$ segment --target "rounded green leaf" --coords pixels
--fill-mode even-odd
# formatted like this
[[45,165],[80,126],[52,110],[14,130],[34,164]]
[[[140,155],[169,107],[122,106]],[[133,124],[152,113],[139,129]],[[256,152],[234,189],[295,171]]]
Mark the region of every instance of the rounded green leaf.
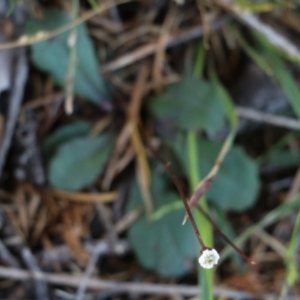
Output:
[[89,131],[91,128],[91,124],[86,122],[77,122],[63,126],[60,127],[51,134],[45,141],[42,148],[44,156],[48,162],[53,155],[54,155],[59,146],[60,146],[64,143],[72,139],[82,136],[87,135]]
[[216,92],[211,84],[203,79],[199,79],[191,75],[186,75],[178,82],[170,86],[163,92],[150,101],[150,108],[154,116],[159,120],[167,121],[182,129],[193,130],[203,129],[208,130],[215,130],[220,129],[224,122],[224,113]]
[[[76,48],[77,62],[75,70],[74,87],[74,92],[78,95],[98,105],[109,98],[106,85],[101,75],[97,57],[85,25],[82,24],[77,27],[77,37]],[[63,88],[65,85],[70,53],[68,42],[70,31],[66,31],[52,38],[31,45],[31,59],[36,66],[42,70],[50,74],[55,82]],[[71,22],[71,18],[66,14],[56,9],[46,9],[42,19],[32,18],[26,22],[25,29],[26,34],[33,35],[39,32],[53,31]]]
[[[184,275],[194,264],[194,260],[197,255],[197,244],[194,231],[189,223],[184,226],[181,225],[184,213],[183,209],[179,211],[177,210],[169,213],[157,221],[147,221],[145,215],[140,216],[129,229],[128,234],[129,240],[134,251],[138,259],[143,266],[148,269],[153,270],[166,277],[176,277]],[[152,178],[151,190],[155,209],[174,201],[178,200],[178,195],[174,192],[167,189],[164,176],[156,171],[153,171]],[[129,202],[127,205],[127,211],[130,211],[140,206],[143,206],[143,200],[137,183],[135,182],[130,194]]]
[[52,186],[56,188],[73,191],[79,190],[93,183],[101,172],[108,159],[111,149],[111,143],[109,143],[109,138],[105,134],[97,137],[85,137],[72,140],[64,144],[60,147],[51,161],[49,167],[49,179]]
[[[245,154],[245,153],[241,148],[234,146],[228,153],[221,165],[220,169],[206,196],[223,209],[231,209],[237,211],[242,211],[252,206],[255,202],[257,195],[259,186],[258,171],[257,166],[253,160]],[[201,140],[198,145],[199,149],[201,173],[204,176],[210,171],[221,148],[222,143],[205,140]]]

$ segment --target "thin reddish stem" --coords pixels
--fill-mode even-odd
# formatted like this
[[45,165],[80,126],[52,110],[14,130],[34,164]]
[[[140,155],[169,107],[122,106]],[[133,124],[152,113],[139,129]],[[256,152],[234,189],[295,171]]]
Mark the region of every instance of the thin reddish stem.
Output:
[[248,263],[253,264],[257,264],[249,258],[246,254],[233,243],[231,241],[219,228],[213,220],[201,207],[197,206],[197,208],[203,215],[212,225],[214,229],[229,245],[234,248],[236,252],[238,252],[240,256],[244,258]]
[[188,204],[184,190],[182,186],[181,182],[177,176],[170,162],[165,162],[161,159],[160,159],[164,165],[169,174],[173,180],[174,183],[179,193],[184,205],[188,216],[190,220],[195,233],[200,244],[203,250],[207,248],[204,243],[196,224],[191,211]]

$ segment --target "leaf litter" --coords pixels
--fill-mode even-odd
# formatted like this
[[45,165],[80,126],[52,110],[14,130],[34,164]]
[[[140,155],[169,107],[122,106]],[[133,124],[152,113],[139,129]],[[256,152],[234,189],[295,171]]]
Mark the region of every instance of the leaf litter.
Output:
[[[276,117],[285,117],[281,123],[268,124],[268,119],[253,120],[256,129],[237,128],[236,138],[221,163],[215,178],[205,195],[210,208],[210,216],[223,232],[217,211],[227,217],[222,219],[232,229],[230,237],[257,265],[252,266],[242,262],[243,275],[233,253],[221,243],[222,237],[215,232],[215,244],[221,256],[215,278],[215,295],[227,299],[266,299],[268,293],[286,299],[297,299],[300,295],[297,269],[291,267],[291,261],[297,262],[299,255],[297,245],[299,198],[299,181],[296,176],[299,152],[299,132],[285,127],[284,120],[299,121],[299,71],[297,39],[289,38],[299,34],[296,26],[299,9],[296,0],[282,5],[275,1],[251,2],[218,0],[214,5],[208,1],[184,1],[178,5],[173,1],[131,1],[118,5],[116,0],[104,9],[94,1],[81,2],[78,16],[72,22],[71,13],[76,1],[57,1],[51,5],[37,2],[7,1],[7,16],[0,11],[11,24],[11,46],[22,46],[23,35],[30,35],[27,57],[29,68],[25,93],[20,86],[21,108],[5,90],[0,96],[6,104],[1,109],[1,144],[9,146],[7,159],[1,158],[4,165],[1,180],[1,260],[0,277],[8,280],[2,292],[6,299],[72,297],[80,300],[84,296],[113,298],[115,292],[131,299],[137,293],[139,298],[175,298],[174,293],[187,297],[196,296],[198,247],[191,225],[181,227],[184,210],[182,205],[173,205],[181,199],[164,167],[152,154],[157,153],[172,163],[186,195],[192,192],[186,181],[189,175],[186,135],[188,130],[196,130],[200,173],[203,177],[208,174],[222,148],[222,130],[229,132],[230,114],[222,101],[224,94],[219,82],[230,93],[239,77],[251,62],[264,69],[266,61],[273,80],[286,95],[285,106],[276,111],[276,100],[258,96],[243,107],[243,97],[232,100],[246,110],[250,109]],[[43,39],[40,34],[84,20],[77,28],[76,60],[69,60],[68,38],[71,30]],[[64,112],[65,91],[68,63],[74,63],[74,90],[73,113],[68,115]],[[189,73],[190,66],[194,64],[199,42],[204,35],[206,56],[203,79]],[[24,6],[27,10],[25,32],[17,32],[18,14]],[[17,135],[15,130],[33,121],[38,125],[29,126],[25,136]],[[35,181],[33,174],[41,174],[41,165],[46,175],[46,181]],[[16,73],[8,80],[8,73],[3,71],[6,82],[18,81]],[[52,252],[51,264],[43,263],[42,258]],[[97,243],[107,246],[105,251],[96,252],[96,248]],[[45,274],[38,280],[29,272],[41,272]],[[265,87],[262,83],[256,95],[263,95]],[[219,81],[215,82],[210,73],[212,67]],[[75,274],[84,278],[84,284],[76,281]],[[288,256],[283,258],[279,248],[287,250]],[[237,37],[236,27],[244,40]],[[25,56],[20,47],[19,58]],[[282,138],[292,132],[291,139]],[[7,54],[16,50],[8,47]],[[112,285],[120,285],[113,292]],[[237,19],[232,28],[232,17]],[[294,199],[287,201],[292,192]],[[181,284],[190,286],[186,291]],[[7,128],[14,128],[7,135]],[[162,209],[164,214],[155,214]]]

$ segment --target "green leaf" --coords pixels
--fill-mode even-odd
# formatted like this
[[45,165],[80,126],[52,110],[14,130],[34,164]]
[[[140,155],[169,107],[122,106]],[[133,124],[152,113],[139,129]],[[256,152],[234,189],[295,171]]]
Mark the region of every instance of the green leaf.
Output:
[[107,135],[102,135],[97,137],[84,137],[75,139],[63,144],[58,150],[56,154],[51,161],[49,167],[49,179],[52,186],[56,188],[73,191],[79,190],[93,183],[101,172],[108,158],[111,151],[111,144]]
[[215,130],[220,129],[224,122],[224,114],[218,97],[212,85],[203,79],[199,79],[194,76],[189,74],[184,76],[182,80],[168,87],[165,91],[154,98],[150,102],[150,108],[154,116],[158,119],[168,121],[180,128],[190,130],[206,129],[207,130]]
[[[219,171],[208,192],[207,197],[212,199],[218,206],[224,209],[232,209],[238,211],[245,210],[253,205],[257,195],[259,185],[257,165],[243,152],[241,148],[233,147],[225,158]],[[208,141],[202,141],[200,144],[200,155],[203,157],[201,161],[202,162],[201,167],[203,174],[207,174],[212,167],[221,146],[221,143]]]
[[86,122],[77,122],[75,123],[74,123],[63,126],[60,127],[49,136],[45,141],[42,148],[44,156],[48,162],[53,155],[54,155],[59,146],[60,146],[64,143],[72,139],[82,136],[87,135],[89,131],[91,128],[91,124]]
[[[245,210],[253,205],[257,195],[259,186],[258,173],[258,168],[252,159],[247,156],[241,148],[233,146],[229,151],[221,165],[220,169],[207,193],[208,200],[212,202],[222,209],[225,209],[239,211]],[[198,139],[197,147],[200,164],[197,168],[200,168],[200,173],[204,176],[210,171],[221,148],[222,143],[203,139]],[[171,141],[167,141],[167,143],[175,152],[178,158],[180,159],[186,175],[188,174],[188,154],[185,144],[184,137],[178,135],[178,138]]]
[[[128,235],[131,245],[138,259],[143,266],[148,269],[153,270],[166,277],[176,277],[181,276],[190,270],[192,261],[195,259],[197,244],[195,234],[189,223],[183,226],[181,224],[184,213],[183,209],[181,210],[174,210],[169,213],[157,221],[148,222],[144,214],[137,219],[133,225],[129,228]],[[173,202],[178,199],[178,195],[174,192],[167,189],[166,185],[166,181],[163,175],[157,171],[152,170],[152,180],[151,189],[155,210],[162,206]],[[135,182],[130,194],[129,202],[127,205],[127,211],[130,211],[138,207],[143,205],[142,198],[137,182]]]
[[[78,95],[98,105],[103,101],[108,100],[108,95],[105,83],[100,73],[97,57],[85,25],[82,24],[77,27],[77,41],[76,45],[77,61],[74,83],[74,92]],[[70,32],[69,30],[50,39],[36,43],[31,45],[31,58],[34,64],[40,69],[50,74],[55,82],[64,88],[67,73],[70,51],[68,44],[68,40]],[[27,21],[25,27],[26,34],[33,35],[40,31],[53,31],[71,22],[71,18],[67,15],[60,11],[55,9],[47,9],[42,19],[32,18]]]

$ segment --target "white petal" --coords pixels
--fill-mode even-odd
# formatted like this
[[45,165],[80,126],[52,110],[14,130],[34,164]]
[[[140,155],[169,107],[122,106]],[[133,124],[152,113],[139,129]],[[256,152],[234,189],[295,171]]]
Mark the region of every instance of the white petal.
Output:
[[209,268],[213,268],[214,265],[217,264],[220,257],[218,253],[215,249],[205,249],[202,253],[198,260],[200,265],[204,268],[211,269]]

